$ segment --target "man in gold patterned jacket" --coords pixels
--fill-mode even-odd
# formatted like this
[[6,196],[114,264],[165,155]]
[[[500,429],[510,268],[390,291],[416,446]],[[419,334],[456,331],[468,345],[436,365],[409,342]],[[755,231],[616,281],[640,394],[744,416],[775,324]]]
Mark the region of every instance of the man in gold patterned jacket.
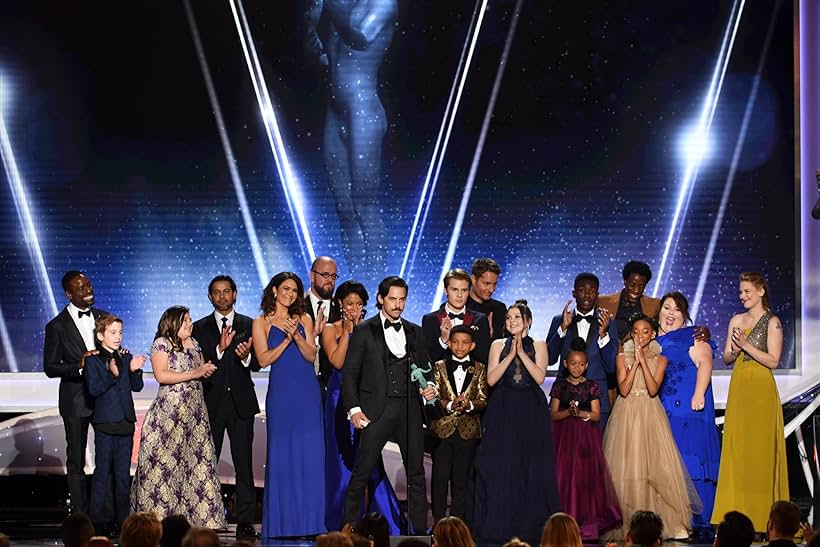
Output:
[[432,422],[432,431],[438,439],[433,454],[433,463],[431,485],[432,511],[436,522],[446,515],[448,486],[452,486],[450,515],[464,519],[466,512],[466,492],[476,450],[481,434],[479,415],[486,407],[488,387],[485,364],[473,360],[471,353],[476,347],[474,327],[459,324],[451,329],[448,342],[449,352],[445,358],[435,363],[433,379],[439,390],[437,413]]

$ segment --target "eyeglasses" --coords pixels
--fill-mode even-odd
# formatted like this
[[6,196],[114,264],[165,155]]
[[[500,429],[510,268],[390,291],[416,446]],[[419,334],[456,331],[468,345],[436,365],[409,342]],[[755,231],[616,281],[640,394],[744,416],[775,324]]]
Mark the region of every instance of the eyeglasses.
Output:
[[336,273],[320,272],[319,272],[315,270],[311,270],[313,274],[314,273],[326,280],[329,279],[335,281],[338,279],[338,275]]

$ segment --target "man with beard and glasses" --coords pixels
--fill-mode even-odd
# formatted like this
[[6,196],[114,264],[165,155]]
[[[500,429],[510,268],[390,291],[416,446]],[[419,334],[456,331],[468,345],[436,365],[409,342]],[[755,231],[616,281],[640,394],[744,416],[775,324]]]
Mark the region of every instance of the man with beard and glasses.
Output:
[[305,295],[306,313],[312,318],[314,325],[315,343],[318,350],[315,365],[319,379],[324,391],[331,372],[326,360],[319,360],[319,354],[321,350],[321,333],[325,325],[336,322],[341,319],[339,311],[331,305],[336,282],[338,278],[336,261],[328,256],[319,256],[313,261],[309,275],[310,286]]

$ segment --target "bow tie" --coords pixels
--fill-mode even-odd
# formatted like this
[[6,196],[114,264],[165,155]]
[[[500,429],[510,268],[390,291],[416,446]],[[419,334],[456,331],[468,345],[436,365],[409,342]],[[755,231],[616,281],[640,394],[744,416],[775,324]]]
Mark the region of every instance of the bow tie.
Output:
[[402,324],[400,321],[394,323],[387,319],[385,319],[383,325],[385,330],[389,329],[390,327],[394,328],[397,332],[401,330]]
[[458,319],[462,321],[464,321],[465,314],[462,312],[457,314],[449,312],[447,314],[450,319]]
[[592,316],[586,316],[576,315],[576,323],[580,323],[581,321],[585,321],[591,325],[592,321]]
[[459,369],[466,371],[469,365],[469,359],[468,361],[459,362],[457,361],[452,361],[453,369],[455,371]]
[[86,310],[87,311],[78,310],[78,318],[82,318],[82,317],[87,315],[87,316],[91,317],[92,313],[90,309]]

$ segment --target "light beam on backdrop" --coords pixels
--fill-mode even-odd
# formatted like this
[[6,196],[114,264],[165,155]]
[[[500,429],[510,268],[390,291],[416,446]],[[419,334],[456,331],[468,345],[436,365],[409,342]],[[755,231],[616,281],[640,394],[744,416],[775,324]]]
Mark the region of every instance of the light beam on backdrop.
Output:
[[430,208],[445,154],[459,106],[483,20],[488,0],[477,0],[452,85],[442,121],[433,150],[433,154],[426,175],[422,191],[414,218],[399,275],[403,277],[406,271],[412,270],[413,265]]
[[[772,37],[776,19],[772,16],[757,67],[753,83],[745,109],[739,134],[733,153],[728,174],[726,178],[719,208],[715,220],[700,274],[693,302],[691,315],[693,320],[696,319],[715,251],[717,242],[731,193],[737,169],[757,96],[762,73]],[[782,0],[775,2],[774,13],[779,9]]]
[[[698,120],[690,131],[695,137],[696,142],[708,142],[711,127],[738,29],[745,4],[745,0],[734,0],[710,83]],[[701,155],[695,154],[687,158],[686,165],[680,186],[674,212],[662,255],[661,262],[656,274],[652,295],[656,297],[661,287],[669,257],[676,249],[682,223],[685,216],[699,170],[703,159]]]
[[23,235],[34,270],[35,278],[44,297],[46,305],[51,316],[57,316],[58,310],[54,295],[49,281],[47,269],[45,263],[25,186],[20,173],[7,129],[5,118],[5,109],[8,105],[10,99],[9,95],[10,91],[4,78],[0,74],[0,153],[10,188]]
[[297,178],[294,174],[280,130],[275,111],[258,57],[255,44],[250,30],[241,0],[229,0],[230,5],[238,35],[251,79],[267,137],[283,189],[302,255],[307,270],[315,257],[315,253],[305,214],[305,200]]
[[[523,3],[523,0],[517,0],[513,13],[501,58],[497,70],[490,97],[483,121],[478,141],[473,157],[456,219],[439,279],[443,279],[451,267],[469,201],[474,184],[479,164],[498,94],[500,89]],[[437,293],[431,306],[431,310],[438,310],[440,297]]]
[[10,337],[8,331],[4,315],[2,310],[2,306],[0,306],[0,341],[2,341],[4,353],[7,363],[9,372],[19,372],[19,367],[13,349],[13,345]]
[[257,272],[262,286],[266,285],[270,278],[247,201],[243,185],[237,168],[234,154],[228,136],[217,95],[215,89],[194,16],[190,4],[190,0],[184,0],[186,15],[192,35],[200,66],[205,82],[208,95],[215,118],[217,127],[226,158],[229,171],[250,244]]

